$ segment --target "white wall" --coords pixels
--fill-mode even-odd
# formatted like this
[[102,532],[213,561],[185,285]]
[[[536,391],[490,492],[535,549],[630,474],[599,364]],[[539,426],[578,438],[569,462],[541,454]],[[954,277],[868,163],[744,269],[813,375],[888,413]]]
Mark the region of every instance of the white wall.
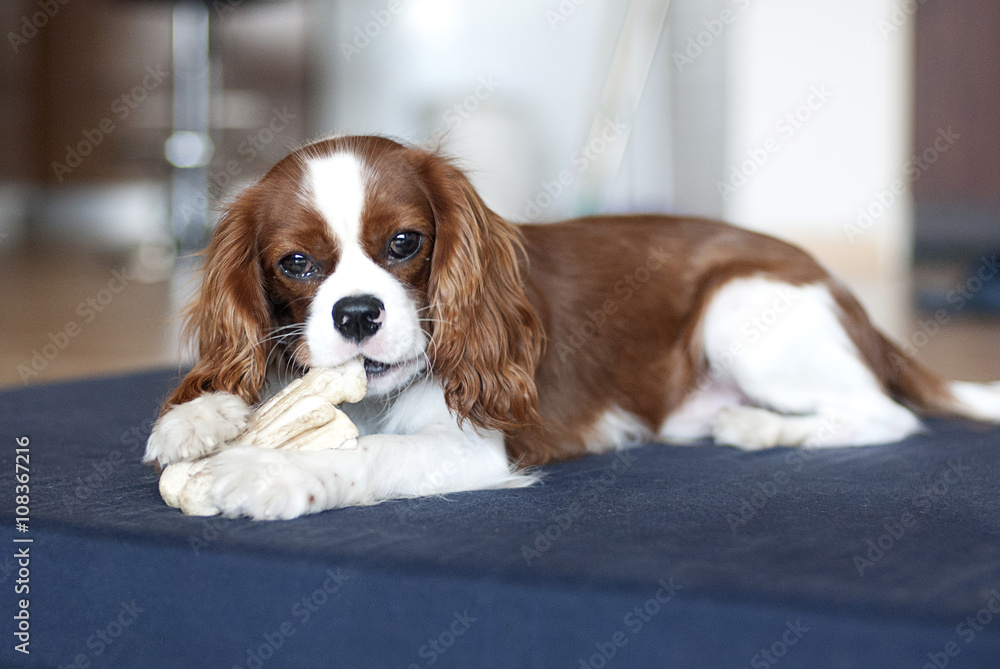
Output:
[[714,218],[724,218],[727,212],[715,184],[722,179],[727,151],[727,99],[729,95],[726,49],[727,34],[722,24],[716,25],[720,14],[732,5],[731,0],[672,0],[668,15],[668,42],[671,87],[669,93],[671,106],[675,204],[680,212]]
[[[753,228],[830,243],[847,250],[873,254],[879,271],[897,272],[909,262],[911,204],[908,192],[892,193],[893,182],[904,183],[910,135],[911,60],[910,31],[900,30],[885,34],[878,23],[890,16],[896,0],[845,0],[835,3],[774,0],[746,4],[733,24],[727,59],[730,84],[727,112],[728,141],[725,176],[731,182],[733,171],[756,172],[724,202],[728,218]],[[859,208],[878,214],[880,201],[887,203],[881,216],[859,220]]]
[[673,83],[675,192],[678,207],[683,211],[716,217],[793,241],[813,253],[836,274],[848,281],[879,325],[894,334],[907,332],[912,222],[907,166],[911,120],[912,17],[894,10],[899,0],[847,0],[831,3],[808,0],[672,0],[671,51],[674,68]]
[[[315,1],[314,40],[322,50],[315,59],[320,92],[314,126],[318,134],[376,131],[423,143],[447,129],[445,147],[473,171],[474,182],[495,210],[515,220],[554,219],[590,212],[595,202],[604,210],[674,211],[720,218],[789,239],[806,247],[837,273],[850,279],[883,326],[898,332],[902,328],[911,232],[910,200],[905,172],[910,132],[911,19],[891,25],[896,0],[672,0],[621,167],[613,184],[575,170],[573,158],[587,136],[630,3],[619,0],[513,0],[502,3],[469,3],[456,0],[419,0],[322,3]],[[557,189],[554,181],[566,169],[573,177],[571,185]],[[476,109],[466,119],[455,115],[454,104]],[[555,22],[552,17],[559,7],[573,10]],[[859,208],[878,214],[859,222]],[[878,291],[866,291],[866,282],[880,285]],[[562,192],[550,201],[546,190]]]
[[[383,133],[421,144],[432,141],[446,131],[444,146],[466,166],[487,202],[501,214],[518,220],[562,218],[580,213],[588,198],[578,188],[587,181],[578,151],[587,138],[628,3],[612,0],[560,1],[512,0],[501,3],[470,3],[457,0],[429,0],[315,3],[314,41],[318,46],[316,80],[320,87],[313,127],[318,135],[338,133]],[[660,45],[618,180],[610,189],[604,205],[617,209],[665,209],[670,202],[670,149],[668,95],[669,53]],[[554,184],[563,170],[574,177],[569,185]],[[546,194],[562,190],[550,201]]]

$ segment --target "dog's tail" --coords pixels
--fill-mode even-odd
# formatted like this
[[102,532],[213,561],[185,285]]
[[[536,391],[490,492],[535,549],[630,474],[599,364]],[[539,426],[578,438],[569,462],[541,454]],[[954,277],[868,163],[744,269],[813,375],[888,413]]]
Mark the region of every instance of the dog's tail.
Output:
[[860,303],[843,287],[835,285],[830,287],[842,311],[842,320],[848,334],[885,389],[893,398],[925,415],[964,417],[987,422],[1000,423],[1000,383],[984,384],[946,380],[920,363],[899,346],[886,337],[872,324]]

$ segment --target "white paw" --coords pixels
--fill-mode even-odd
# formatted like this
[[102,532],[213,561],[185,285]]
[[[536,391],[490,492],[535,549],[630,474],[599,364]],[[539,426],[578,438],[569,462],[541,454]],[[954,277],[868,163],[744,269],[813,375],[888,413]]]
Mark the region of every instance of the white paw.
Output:
[[311,454],[277,451],[252,447],[234,447],[211,458],[211,475],[214,480],[211,491],[212,503],[229,517],[246,516],[258,520],[289,519],[328,508],[332,491],[327,490],[321,479],[309,465]]
[[958,412],[971,418],[988,422],[1000,423],[1000,382],[985,384],[962,382],[951,382],[950,387]]
[[782,430],[785,418],[767,410],[753,407],[740,406],[723,408],[717,413],[713,427],[713,437],[717,444],[733,446],[748,450],[759,450],[773,447],[782,443]]
[[239,435],[246,428],[252,410],[240,397],[224,392],[215,392],[173,407],[157,421],[147,443],[144,462],[158,461],[162,466],[175,462],[196,459],[219,450],[227,442]]

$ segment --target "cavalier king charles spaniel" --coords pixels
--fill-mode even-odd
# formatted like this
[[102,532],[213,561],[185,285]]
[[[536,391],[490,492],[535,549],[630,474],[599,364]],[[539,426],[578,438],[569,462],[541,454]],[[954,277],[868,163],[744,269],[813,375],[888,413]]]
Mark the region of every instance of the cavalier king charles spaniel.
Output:
[[[342,136],[308,145],[291,153],[227,207],[206,253],[201,291],[189,314],[200,358],[168,399],[148,441],[145,459],[161,464],[212,455],[213,501],[227,516],[282,518],[396,498],[531,485],[538,477],[530,467],[652,440],[685,444],[707,438],[744,449],[893,443],[920,430],[919,412],[1000,422],[1000,386],[946,381],[923,367],[874,328],[857,300],[806,253],[779,240],[714,221],[657,215],[603,216],[549,224],[515,225],[489,210],[460,169],[441,155],[377,136]],[[242,446],[236,438],[267,390],[310,368],[336,365],[362,355],[370,389],[364,401],[343,407],[362,433],[354,450],[277,451]]]

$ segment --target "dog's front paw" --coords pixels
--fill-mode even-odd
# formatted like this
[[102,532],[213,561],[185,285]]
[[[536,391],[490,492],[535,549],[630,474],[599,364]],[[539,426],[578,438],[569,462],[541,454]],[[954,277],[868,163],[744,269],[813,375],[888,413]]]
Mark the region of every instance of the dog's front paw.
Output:
[[148,440],[143,462],[157,461],[162,467],[177,461],[193,460],[217,451],[227,442],[237,437],[247,426],[252,410],[241,398],[229,393],[217,392],[199,397],[173,407],[157,421]]
[[211,461],[211,474],[214,481],[211,495],[213,504],[229,517],[246,516],[257,520],[290,519],[327,508],[328,491],[306,460],[308,454],[270,450],[253,447],[235,447],[213,457]]

